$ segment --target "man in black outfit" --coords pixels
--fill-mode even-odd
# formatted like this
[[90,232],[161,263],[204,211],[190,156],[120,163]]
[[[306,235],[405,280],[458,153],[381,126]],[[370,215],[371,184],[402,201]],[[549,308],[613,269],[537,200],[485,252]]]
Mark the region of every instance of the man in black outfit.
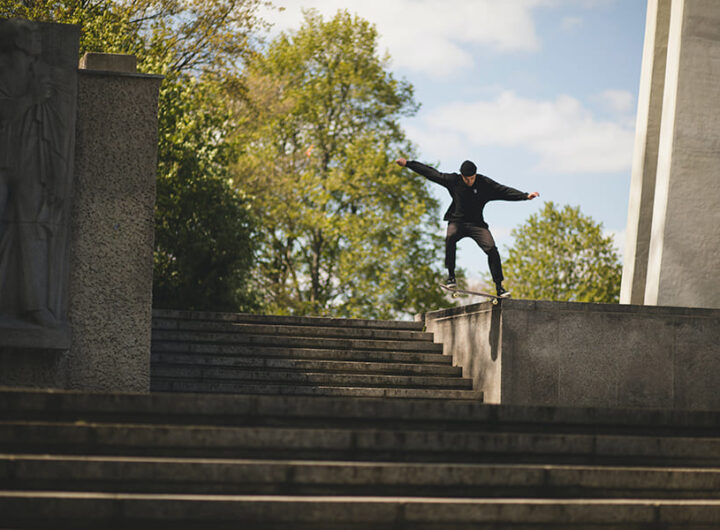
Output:
[[489,201],[496,200],[516,201],[533,199],[539,196],[539,192],[527,193],[502,185],[483,175],[477,174],[477,169],[474,163],[467,160],[461,164],[460,173],[442,173],[433,168],[416,161],[409,161],[400,157],[396,162],[402,167],[406,167],[446,188],[452,197],[452,202],[444,216],[444,220],[448,221],[446,240],[445,265],[448,270],[447,286],[455,286],[455,263],[457,242],[465,237],[471,237],[488,256],[489,267],[499,297],[507,297],[510,293],[502,287],[503,276],[500,256],[492,235],[483,217],[483,208]]

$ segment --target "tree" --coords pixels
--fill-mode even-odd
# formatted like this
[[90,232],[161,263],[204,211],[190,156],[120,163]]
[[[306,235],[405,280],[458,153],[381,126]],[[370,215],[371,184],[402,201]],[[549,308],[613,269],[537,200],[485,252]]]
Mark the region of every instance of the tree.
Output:
[[159,121],[159,144],[153,289],[154,305],[160,307],[230,311],[259,309],[259,298],[250,288],[250,277],[255,253],[256,223],[251,207],[251,198],[230,183],[229,166],[237,155],[238,146],[233,139],[230,106],[224,87],[205,76],[199,78],[170,73],[175,79],[161,87]]
[[257,7],[266,3],[259,0],[100,0],[93,2],[85,0],[0,0],[0,16],[78,24],[81,28],[80,52],[93,51],[136,54],[139,71],[164,75],[159,101],[159,131],[154,284],[154,303],[159,306],[193,309],[235,310],[257,308],[257,298],[247,289],[254,251],[254,222],[247,195],[229,185],[228,167],[237,154],[238,145],[234,141],[232,132],[235,127],[229,94],[244,90],[240,71],[245,60],[253,51],[254,33],[264,25],[256,16]]
[[306,11],[303,25],[296,33],[282,34],[248,65],[248,96],[239,109],[247,118],[240,132],[245,150],[236,167],[236,181],[256,197],[256,215],[263,221],[257,273],[266,302],[272,312],[386,318],[448,305],[436,287],[438,272],[432,265],[440,254],[436,205],[422,176],[404,173],[393,162],[398,153],[412,151],[397,120],[416,111],[412,85],[398,80],[387,70],[388,60],[377,53],[377,32],[372,24],[342,11],[326,23],[315,11]]
[[525,223],[512,231],[514,242],[503,265],[508,284],[516,297],[560,301],[616,303],[619,298],[621,271],[621,264],[614,247],[612,237],[603,236],[601,224],[582,214],[579,208],[566,205],[561,211],[551,202],[547,202],[539,213],[531,215]]

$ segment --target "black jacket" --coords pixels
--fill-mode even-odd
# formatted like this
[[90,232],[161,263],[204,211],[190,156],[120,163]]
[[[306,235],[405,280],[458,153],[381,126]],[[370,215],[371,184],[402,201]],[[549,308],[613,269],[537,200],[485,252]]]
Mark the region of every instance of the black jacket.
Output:
[[483,216],[484,207],[489,201],[496,200],[520,201],[528,199],[528,194],[515,189],[502,185],[483,175],[477,174],[474,184],[470,187],[465,184],[460,173],[442,173],[431,167],[416,161],[408,161],[406,167],[427,178],[445,187],[452,197],[452,202],[444,216],[444,220],[452,222],[465,222],[488,228]]

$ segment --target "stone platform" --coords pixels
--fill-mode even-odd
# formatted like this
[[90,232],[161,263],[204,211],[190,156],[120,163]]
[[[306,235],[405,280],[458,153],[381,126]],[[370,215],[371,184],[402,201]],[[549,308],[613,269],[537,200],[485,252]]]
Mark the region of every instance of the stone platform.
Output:
[[485,402],[518,405],[629,407],[675,409],[720,410],[720,310],[622,305],[545,302],[506,299],[498,306],[480,303],[424,314],[427,331],[434,333],[435,341],[444,343],[444,354],[453,356],[455,365],[463,367],[463,375],[474,379],[474,388],[483,390]]

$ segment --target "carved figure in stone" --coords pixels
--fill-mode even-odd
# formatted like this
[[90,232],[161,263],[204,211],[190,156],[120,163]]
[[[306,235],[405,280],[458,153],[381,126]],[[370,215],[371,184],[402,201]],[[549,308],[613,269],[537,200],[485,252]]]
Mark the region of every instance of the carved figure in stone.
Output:
[[69,188],[74,128],[74,93],[71,74],[42,60],[42,37],[33,23],[22,20],[0,20],[0,316],[16,320],[30,321],[45,326],[57,326],[62,316],[61,291],[64,273],[66,229],[66,198]]

